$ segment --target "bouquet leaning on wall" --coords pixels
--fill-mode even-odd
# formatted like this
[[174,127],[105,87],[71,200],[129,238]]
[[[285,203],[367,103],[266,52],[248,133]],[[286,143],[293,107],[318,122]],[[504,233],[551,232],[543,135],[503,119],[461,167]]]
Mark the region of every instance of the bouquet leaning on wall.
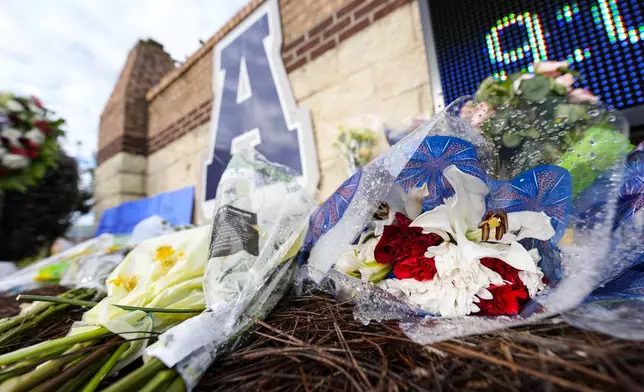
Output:
[[[330,281],[338,294],[351,297],[355,302],[355,316],[367,323],[371,320],[399,319],[404,332],[415,341],[424,344],[524,323],[573,309],[607,278],[627,268],[628,260],[607,260],[608,250],[615,245],[612,236],[627,143],[628,125],[618,112],[596,103],[589,103],[575,109],[580,116],[584,110],[588,115],[567,132],[575,132],[575,138],[557,155],[535,159],[521,149],[502,151],[495,145],[497,134],[489,140],[476,121],[460,112],[472,106],[471,97],[458,100],[347,180],[311,217],[309,230],[303,247],[309,254],[308,271],[315,282]],[[563,110],[553,100],[541,99],[516,112],[526,122],[519,129],[531,129],[542,122],[541,117],[527,118],[525,113]],[[538,136],[528,135],[537,151],[542,144],[564,137],[559,126],[537,127]],[[601,204],[585,203],[588,196],[580,191],[591,185],[603,192],[604,198]],[[574,164],[584,170],[567,170],[565,153],[579,153]],[[588,163],[600,155],[603,165]],[[610,147],[600,146],[599,140],[610,142]],[[602,140],[595,135],[601,127]]]
[[296,174],[290,169],[269,162],[255,151],[247,150],[233,156],[218,186],[212,234],[203,284],[206,306],[206,311],[170,329],[159,337],[158,341],[145,350],[145,364],[107,389],[114,392],[148,390],[168,391],[191,390],[216,358],[233,349],[240,343],[256,319],[263,319],[287,291],[295,275],[294,257],[299,250],[306,229],[307,219],[316,206],[315,202],[295,180]]

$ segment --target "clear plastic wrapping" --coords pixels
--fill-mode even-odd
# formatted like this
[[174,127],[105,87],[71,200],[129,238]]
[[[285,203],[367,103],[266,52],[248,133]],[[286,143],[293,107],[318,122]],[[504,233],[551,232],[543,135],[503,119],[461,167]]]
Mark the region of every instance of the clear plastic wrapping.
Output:
[[209,259],[204,278],[204,290],[207,307],[205,312],[180,324],[160,336],[159,341],[146,350],[146,356],[159,358],[167,367],[176,367],[189,389],[193,388],[203,373],[222,352],[234,348],[257,317],[262,318],[270,311],[292,282],[295,265],[292,260],[299,249],[309,216],[317,205],[294,179],[296,175],[288,168],[268,162],[255,151],[245,150],[233,156],[218,186]]
[[[464,107],[471,105],[471,98],[463,97],[428,121],[348,179],[338,189],[312,216],[303,249],[309,253],[308,270],[313,281],[331,280],[338,294],[351,296],[356,301],[355,316],[366,323],[370,320],[399,319],[404,332],[418,343],[425,344],[525,323],[574,309],[594,290],[629,266],[629,261],[623,258],[610,258],[608,253],[616,247],[626,252],[624,245],[613,241],[613,229],[627,146],[628,126],[620,113],[601,105],[578,105],[590,114],[566,129],[567,116],[561,116],[562,126],[543,125],[544,118],[553,116],[564,104],[561,100],[551,99],[529,103],[534,110],[527,114],[513,114],[521,117],[521,127],[537,130],[520,135],[519,143],[531,142],[535,146],[501,152],[470,120],[460,115]],[[378,284],[365,281],[364,277],[380,267],[351,254],[382,232],[382,226],[392,225],[393,212],[409,212],[410,201],[422,194],[422,212],[444,209],[451,203],[449,198],[466,196],[476,200],[476,191],[485,196],[485,211],[499,215],[527,212],[546,214],[553,231],[546,239],[526,238],[517,240],[532,256],[545,277],[534,283],[535,291],[517,314],[494,317],[476,315],[478,301],[490,294],[486,291],[479,292],[468,315],[442,317],[427,311]],[[575,138],[562,154],[532,156],[527,152],[563,139],[572,132]],[[454,194],[454,169],[463,177],[474,178],[476,186]],[[333,269],[337,262],[346,263],[347,252],[362,280]],[[602,194],[601,203],[590,203],[587,189],[592,185],[592,194]],[[479,219],[483,228],[486,218],[479,216],[467,235],[474,233]],[[528,232],[538,232],[536,223],[520,227]],[[506,136],[508,144],[518,145],[512,137]],[[380,279],[388,270],[376,271]],[[499,127],[513,123],[507,119]],[[390,274],[386,279],[397,280]],[[498,216],[490,215],[490,222]]]

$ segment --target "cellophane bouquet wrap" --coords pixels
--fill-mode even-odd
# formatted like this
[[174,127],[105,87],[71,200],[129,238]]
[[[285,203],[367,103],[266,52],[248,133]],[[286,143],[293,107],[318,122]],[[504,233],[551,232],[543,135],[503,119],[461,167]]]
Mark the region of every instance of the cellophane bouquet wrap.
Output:
[[90,257],[106,254],[115,244],[115,237],[109,234],[105,234],[100,236],[86,241],[58,254],[53,255],[40,261],[34,263],[0,280],[0,292],[4,295],[15,294],[40,287],[47,284],[54,284],[58,283],[70,266],[76,264],[81,260]]
[[[480,129],[480,125],[460,113],[473,101],[469,96],[456,101],[344,182],[338,189],[312,216],[303,248],[309,253],[308,266],[310,277],[317,282],[330,281],[338,294],[350,296],[355,302],[355,316],[367,324],[370,320],[399,319],[404,332],[415,341],[424,344],[516,325],[574,309],[604,281],[627,267],[627,260],[606,259],[613,242],[613,229],[628,142],[628,125],[619,113],[600,104],[588,103],[578,108],[592,113],[574,127],[576,142],[557,155],[534,159],[522,150],[515,156],[505,150],[501,166],[499,148]],[[535,147],[560,136],[558,127],[542,126],[533,140]],[[602,204],[584,203],[587,196],[581,191],[591,185],[604,193]],[[559,109],[557,102],[545,99],[529,104],[537,113]],[[565,153],[575,154],[571,168],[584,167],[579,171],[567,169],[562,158]],[[542,117],[524,118],[527,129],[541,125]],[[601,126],[602,139],[590,139]],[[601,155],[602,165],[591,163]],[[573,121],[563,115],[558,122]]]
[[296,265],[293,260],[302,243],[309,216],[317,205],[295,180],[296,174],[289,168],[269,162],[254,150],[245,150],[233,156],[218,186],[209,256],[204,279],[204,291],[207,308],[205,312],[171,329],[160,337],[159,341],[146,350],[146,356],[159,358],[169,368],[175,368],[184,380],[188,389],[194,387],[201,376],[221,353],[234,348],[255,320],[266,316],[286,291],[293,279]]
[[[575,326],[599,331],[603,333],[626,339],[644,340],[644,141],[626,159],[622,184],[620,188],[616,215],[615,215],[611,246],[606,257],[608,261],[602,272],[604,283],[588,297],[581,306],[565,314],[564,318]],[[605,193],[601,192],[600,181],[597,186],[592,186],[586,191],[589,201],[598,207],[605,201]],[[626,266],[625,271],[613,266]]]

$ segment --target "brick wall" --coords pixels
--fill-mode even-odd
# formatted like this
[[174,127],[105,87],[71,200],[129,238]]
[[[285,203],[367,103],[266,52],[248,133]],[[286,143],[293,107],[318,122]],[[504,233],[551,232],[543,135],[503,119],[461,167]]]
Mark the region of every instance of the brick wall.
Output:
[[350,0],[279,0],[280,12],[283,36],[283,42],[286,43],[293,41],[303,35],[313,27],[317,25],[342,6],[350,2]]
[[146,155],[147,151],[148,113],[148,104],[146,98],[146,94],[149,89],[161,80],[164,75],[174,68],[174,64],[171,58],[157,42],[149,41],[139,41],[129,53],[126,62],[113,91],[101,115],[99,128],[99,163],[105,161],[118,152],[122,151],[137,155]]
[[[329,51],[345,40],[353,36],[399,7],[410,2],[412,0],[363,0],[343,1],[337,0],[331,3],[338,3],[338,7],[331,8],[329,12],[323,12],[315,17],[307,15],[306,8],[302,7],[306,2],[314,2],[313,0],[298,2],[291,0],[292,8],[300,8],[297,13],[303,22],[302,26],[306,26],[305,30],[285,41],[286,43],[283,47],[283,57],[287,72],[291,72]],[[281,13],[286,14],[293,12],[288,8]],[[300,29],[293,27],[293,32],[299,32]],[[317,22],[309,26],[311,21]],[[284,29],[287,25],[283,20]],[[320,4],[326,2],[315,2]]]
[[[283,32],[283,56],[295,97],[299,105],[307,105],[311,110],[320,167],[322,196],[329,195],[346,176],[346,166],[331,148],[340,124],[349,125],[362,115],[375,114],[378,121],[404,120],[414,115],[432,111],[428,75],[418,5],[414,0],[279,0]],[[253,0],[183,64],[170,72],[154,87],[147,92],[148,116],[147,139],[147,162],[145,188],[149,196],[193,184],[197,186],[197,201],[200,197],[202,170],[208,147],[209,120],[212,108],[212,47],[260,4],[263,0]]]

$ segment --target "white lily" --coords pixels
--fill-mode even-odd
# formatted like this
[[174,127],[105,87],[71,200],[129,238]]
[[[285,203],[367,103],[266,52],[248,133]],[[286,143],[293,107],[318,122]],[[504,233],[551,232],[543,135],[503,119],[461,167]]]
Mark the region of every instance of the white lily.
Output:
[[[424,213],[412,222],[411,226],[423,228],[423,233],[435,233],[441,236],[446,241],[454,240],[458,245],[460,264],[465,265],[479,262],[481,258],[489,257],[499,259],[519,270],[537,273],[537,268],[530,253],[517,241],[523,238],[535,238],[541,240],[549,240],[555,233],[549,218],[545,213],[528,211],[512,212],[507,214],[507,230],[498,241],[492,238],[484,242],[480,236],[481,231],[479,224],[486,210],[485,197],[489,191],[487,185],[481,180],[463,172],[453,165],[444,170],[444,175],[455,190],[455,196],[446,199],[444,204]],[[489,220],[489,228],[497,228],[503,224],[499,219],[494,217]],[[430,247],[427,257],[433,257],[434,251]]]
[[366,281],[378,281],[384,278],[392,269],[392,265],[377,263],[374,255],[375,249],[381,237],[373,237],[364,242],[352,247],[342,255],[335,265],[335,269],[346,274],[360,279]]

